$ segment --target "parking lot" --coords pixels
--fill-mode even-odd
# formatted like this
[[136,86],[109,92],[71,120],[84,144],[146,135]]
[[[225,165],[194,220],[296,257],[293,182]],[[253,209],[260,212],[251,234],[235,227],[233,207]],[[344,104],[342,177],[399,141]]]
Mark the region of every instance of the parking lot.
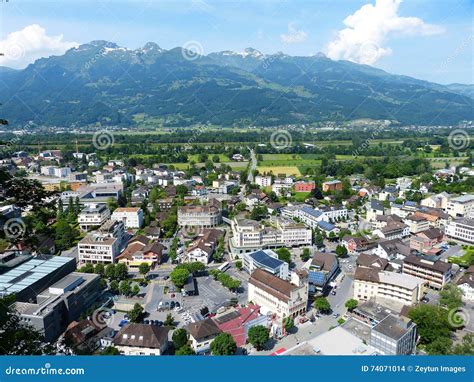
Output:
[[183,297],[183,306],[185,310],[190,312],[191,314],[199,312],[203,307],[207,307],[211,312],[221,306],[223,306],[230,301],[230,299],[237,296],[222,286],[219,282],[214,280],[211,276],[196,277],[197,288],[200,295],[194,296],[189,296]]

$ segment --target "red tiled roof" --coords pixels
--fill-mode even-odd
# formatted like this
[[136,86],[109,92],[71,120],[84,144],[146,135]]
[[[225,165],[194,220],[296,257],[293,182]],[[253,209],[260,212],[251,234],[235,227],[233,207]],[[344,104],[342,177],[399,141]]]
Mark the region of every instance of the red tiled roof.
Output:
[[250,305],[246,307],[242,307],[237,309],[238,316],[231,319],[222,323],[216,323],[221,331],[230,334],[234,339],[238,347],[245,345],[247,339],[244,324],[253,320],[257,318],[260,314],[260,306],[256,305]]

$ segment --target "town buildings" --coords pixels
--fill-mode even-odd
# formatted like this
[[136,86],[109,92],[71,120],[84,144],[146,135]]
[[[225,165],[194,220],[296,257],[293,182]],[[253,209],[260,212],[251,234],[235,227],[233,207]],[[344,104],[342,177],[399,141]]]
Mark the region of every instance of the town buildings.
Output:
[[206,319],[188,324],[185,328],[189,336],[189,340],[192,348],[196,354],[206,354],[210,353],[210,346],[214,339],[218,335],[222,332],[217,325],[210,317]]
[[122,221],[117,221],[109,220],[100,227],[99,230],[87,234],[78,244],[78,258],[79,262],[96,263],[114,263],[116,258],[119,254],[124,234],[124,225]]
[[280,319],[291,316],[294,317],[306,312],[308,297],[308,273],[300,270],[299,274],[294,271],[291,275],[291,282],[282,279],[262,269],[256,269],[252,273],[248,283],[248,300],[260,306],[263,313],[270,312],[274,314]]
[[156,265],[161,263],[163,252],[163,245],[160,243],[144,236],[136,236],[129,241],[127,246],[121,254],[115,259],[119,263],[123,263],[131,269],[136,271],[142,263],[146,263],[152,270]]
[[186,261],[191,262],[197,261],[202,263],[206,265],[211,261],[213,253],[214,253],[218,245],[218,241],[223,236],[223,232],[217,229],[205,229],[194,242],[190,244],[190,245],[186,251]]
[[338,191],[342,190],[343,186],[342,182],[338,180],[333,180],[329,181],[323,182],[322,186],[322,190],[323,192]]
[[144,215],[142,209],[138,207],[121,207],[123,208],[118,208],[113,211],[111,218],[112,220],[121,221],[124,223],[125,228],[141,228],[143,224]]
[[403,261],[402,273],[417,277],[427,281],[427,285],[431,288],[439,290],[447,283],[452,280],[452,264],[427,256],[409,255]]
[[474,195],[468,194],[466,195],[462,195],[458,197],[451,198],[448,202],[446,211],[451,217],[456,218],[461,218],[474,219]]
[[448,238],[454,239],[466,243],[470,243],[470,244],[474,243],[474,219],[460,218],[462,219],[457,219],[450,221],[446,227],[445,234]]
[[96,205],[90,205],[86,207],[79,213],[78,217],[78,221],[80,229],[84,231],[87,231],[94,228],[97,228],[104,224],[110,217],[110,211],[107,206],[102,204]]
[[380,271],[376,269],[368,267],[357,267],[354,278],[354,298],[358,300],[368,300],[372,298],[383,298],[393,300],[400,303],[410,305],[414,304],[420,301],[426,288],[426,281],[411,275],[385,271]]
[[308,272],[309,289],[309,293],[312,294],[323,292],[330,282],[336,275],[339,269],[339,264],[337,258],[334,254],[325,252],[318,252],[313,255],[313,258],[307,261],[304,267]]
[[278,259],[278,255],[273,251],[269,249],[264,250],[260,250],[253,252],[243,254],[243,267],[250,275],[256,269],[262,269],[286,281],[289,277],[289,266],[287,262]]
[[191,205],[178,208],[178,222],[179,226],[184,227],[190,227],[197,226],[209,228],[214,227],[220,224],[222,220],[221,211],[219,204],[216,199],[210,199],[208,205],[201,206]]
[[159,327],[155,325],[149,325],[137,323],[129,323],[119,331],[113,340],[113,346],[123,355],[131,355],[135,356],[139,355],[158,356],[163,355],[168,348],[168,328],[163,327]]
[[254,220],[234,218],[231,223],[232,231],[232,237],[229,242],[232,253],[236,255],[268,248],[277,248],[283,246],[291,247],[305,245],[310,245],[312,241],[312,234],[311,230],[300,224],[284,219],[276,219],[274,226],[267,226]]

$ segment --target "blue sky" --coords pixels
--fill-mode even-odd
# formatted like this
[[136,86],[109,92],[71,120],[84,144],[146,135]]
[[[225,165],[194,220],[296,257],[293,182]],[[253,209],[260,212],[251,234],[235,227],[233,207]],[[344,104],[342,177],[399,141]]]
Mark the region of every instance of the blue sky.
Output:
[[[129,48],[136,48],[151,40],[166,49],[184,45],[190,41],[197,41],[205,54],[226,49],[240,51],[250,46],[266,53],[282,52],[292,55],[308,55],[323,52],[333,59],[346,59],[375,66],[393,73],[402,74],[440,83],[473,83],[474,29],[472,19],[472,0],[405,0],[400,5],[398,0],[377,0],[365,1],[354,0],[300,1],[280,0],[254,1],[209,1],[205,0],[183,1],[114,1],[90,0],[48,1],[3,0],[0,4],[0,48],[7,52],[0,65],[21,68],[41,56],[60,54],[72,45],[98,39],[112,41]],[[34,28],[24,29],[34,24]]]

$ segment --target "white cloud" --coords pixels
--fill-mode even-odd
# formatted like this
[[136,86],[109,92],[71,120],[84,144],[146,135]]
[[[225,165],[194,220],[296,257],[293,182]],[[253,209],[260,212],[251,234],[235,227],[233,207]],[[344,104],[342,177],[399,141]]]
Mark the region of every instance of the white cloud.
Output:
[[306,32],[302,30],[299,30],[293,23],[289,23],[291,24],[288,24],[288,33],[286,34],[281,34],[280,37],[282,42],[286,44],[293,44],[302,42],[306,40],[308,36]]
[[347,17],[344,21],[346,28],[339,31],[336,38],[327,45],[327,56],[332,59],[342,59],[364,64],[373,64],[383,57],[391,54],[392,50],[388,47],[384,46],[391,35],[431,35],[441,33],[445,30],[441,27],[425,23],[422,19],[415,17],[402,17],[397,14],[402,0],[376,0],[375,5],[371,4],[365,4],[353,14]]
[[0,41],[0,52],[4,54],[0,58],[0,65],[15,68],[23,68],[37,59],[43,57],[62,54],[68,49],[79,45],[74,42],[68,42],[63,40],[63,35],[53,36],[48,36],[44,28],[36,24],[32,24],[19,31],[13,32],[7,35],[6,39]]

